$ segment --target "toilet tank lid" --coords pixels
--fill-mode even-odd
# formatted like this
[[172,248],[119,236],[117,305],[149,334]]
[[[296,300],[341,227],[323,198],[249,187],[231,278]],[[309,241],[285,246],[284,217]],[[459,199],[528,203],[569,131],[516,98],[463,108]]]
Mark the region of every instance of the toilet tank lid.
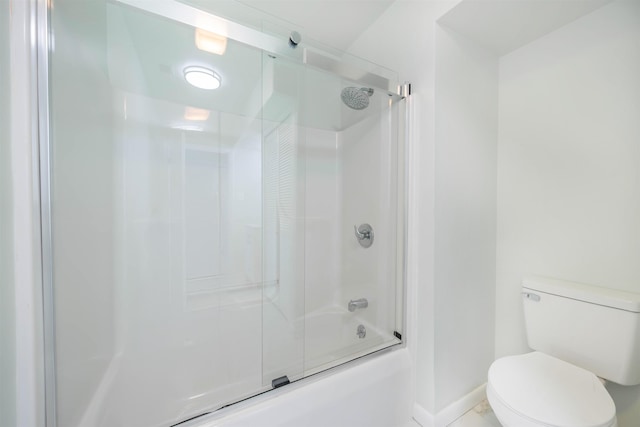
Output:
[[640,294],[605,288],[595,286],[586,284],[561,280],[547,277],[530,275],[523,278],[522,285],[525,288],[560,296],[596,304],[628,311],[636,313],[640,313]]

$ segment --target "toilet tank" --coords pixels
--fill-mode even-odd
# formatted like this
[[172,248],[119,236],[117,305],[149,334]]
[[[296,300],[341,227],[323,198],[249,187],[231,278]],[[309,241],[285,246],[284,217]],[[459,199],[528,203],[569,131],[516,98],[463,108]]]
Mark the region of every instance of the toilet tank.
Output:
[[624,385],[640,385],[640,294],[619,291],[578,283],[537,276],[526,276],[521,284],[528,344],[531,348],[566,361],[588,370],[605,379]]

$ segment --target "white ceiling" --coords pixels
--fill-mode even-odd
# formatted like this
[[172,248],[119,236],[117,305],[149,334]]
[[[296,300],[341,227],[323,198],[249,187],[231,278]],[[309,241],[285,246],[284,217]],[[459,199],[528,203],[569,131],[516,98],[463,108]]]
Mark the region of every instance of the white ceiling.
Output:
[[[554,30],[608,3],[613,0],[459,0],[458,4],[440,19],[439,23],[446,25],[467,36],[484,44],[498,54],[505,54]],[[366,31],[396,0],[235,0],[239,3],[263,15],[262,19],[286,29],[288,23],[302,34],[304,42],[306,37],[341,51],[347,51],[360,35]],[[457,0],[445,0],[454,4]]]
[[463,0],[437,21],[449,27],[492,50],[499,55],[503,55],[571,22],[588,13],[612,1],[611,0]]

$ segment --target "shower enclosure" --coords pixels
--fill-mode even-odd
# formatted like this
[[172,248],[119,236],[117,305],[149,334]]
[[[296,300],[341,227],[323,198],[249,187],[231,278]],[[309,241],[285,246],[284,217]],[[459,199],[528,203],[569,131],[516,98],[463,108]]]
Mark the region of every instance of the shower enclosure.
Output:
[[46,322],[47,422],[53,426],[170,426],[402,342],[404,289],[404,185],[406,100],[394,72],[323,48],[262,17],[258,27],[236,2],[58,0],[40,9],[40,19],[48,15],[48,29],[40,37],[41,129],[45,129],[41,146]]

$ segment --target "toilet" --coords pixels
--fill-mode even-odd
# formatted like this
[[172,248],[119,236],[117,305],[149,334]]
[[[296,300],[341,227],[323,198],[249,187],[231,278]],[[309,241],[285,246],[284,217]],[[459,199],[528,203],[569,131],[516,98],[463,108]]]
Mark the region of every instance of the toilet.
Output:
[[500,358],[493,362],[488,373],[487,398],[497,418],[504,427],[617,427],[615,404],[604,385],[607,380],[623,385],[640,385],[640,295],[577,283],[537,276],[527,276],[522,281],[522,296],[528,345],[534,352]]

